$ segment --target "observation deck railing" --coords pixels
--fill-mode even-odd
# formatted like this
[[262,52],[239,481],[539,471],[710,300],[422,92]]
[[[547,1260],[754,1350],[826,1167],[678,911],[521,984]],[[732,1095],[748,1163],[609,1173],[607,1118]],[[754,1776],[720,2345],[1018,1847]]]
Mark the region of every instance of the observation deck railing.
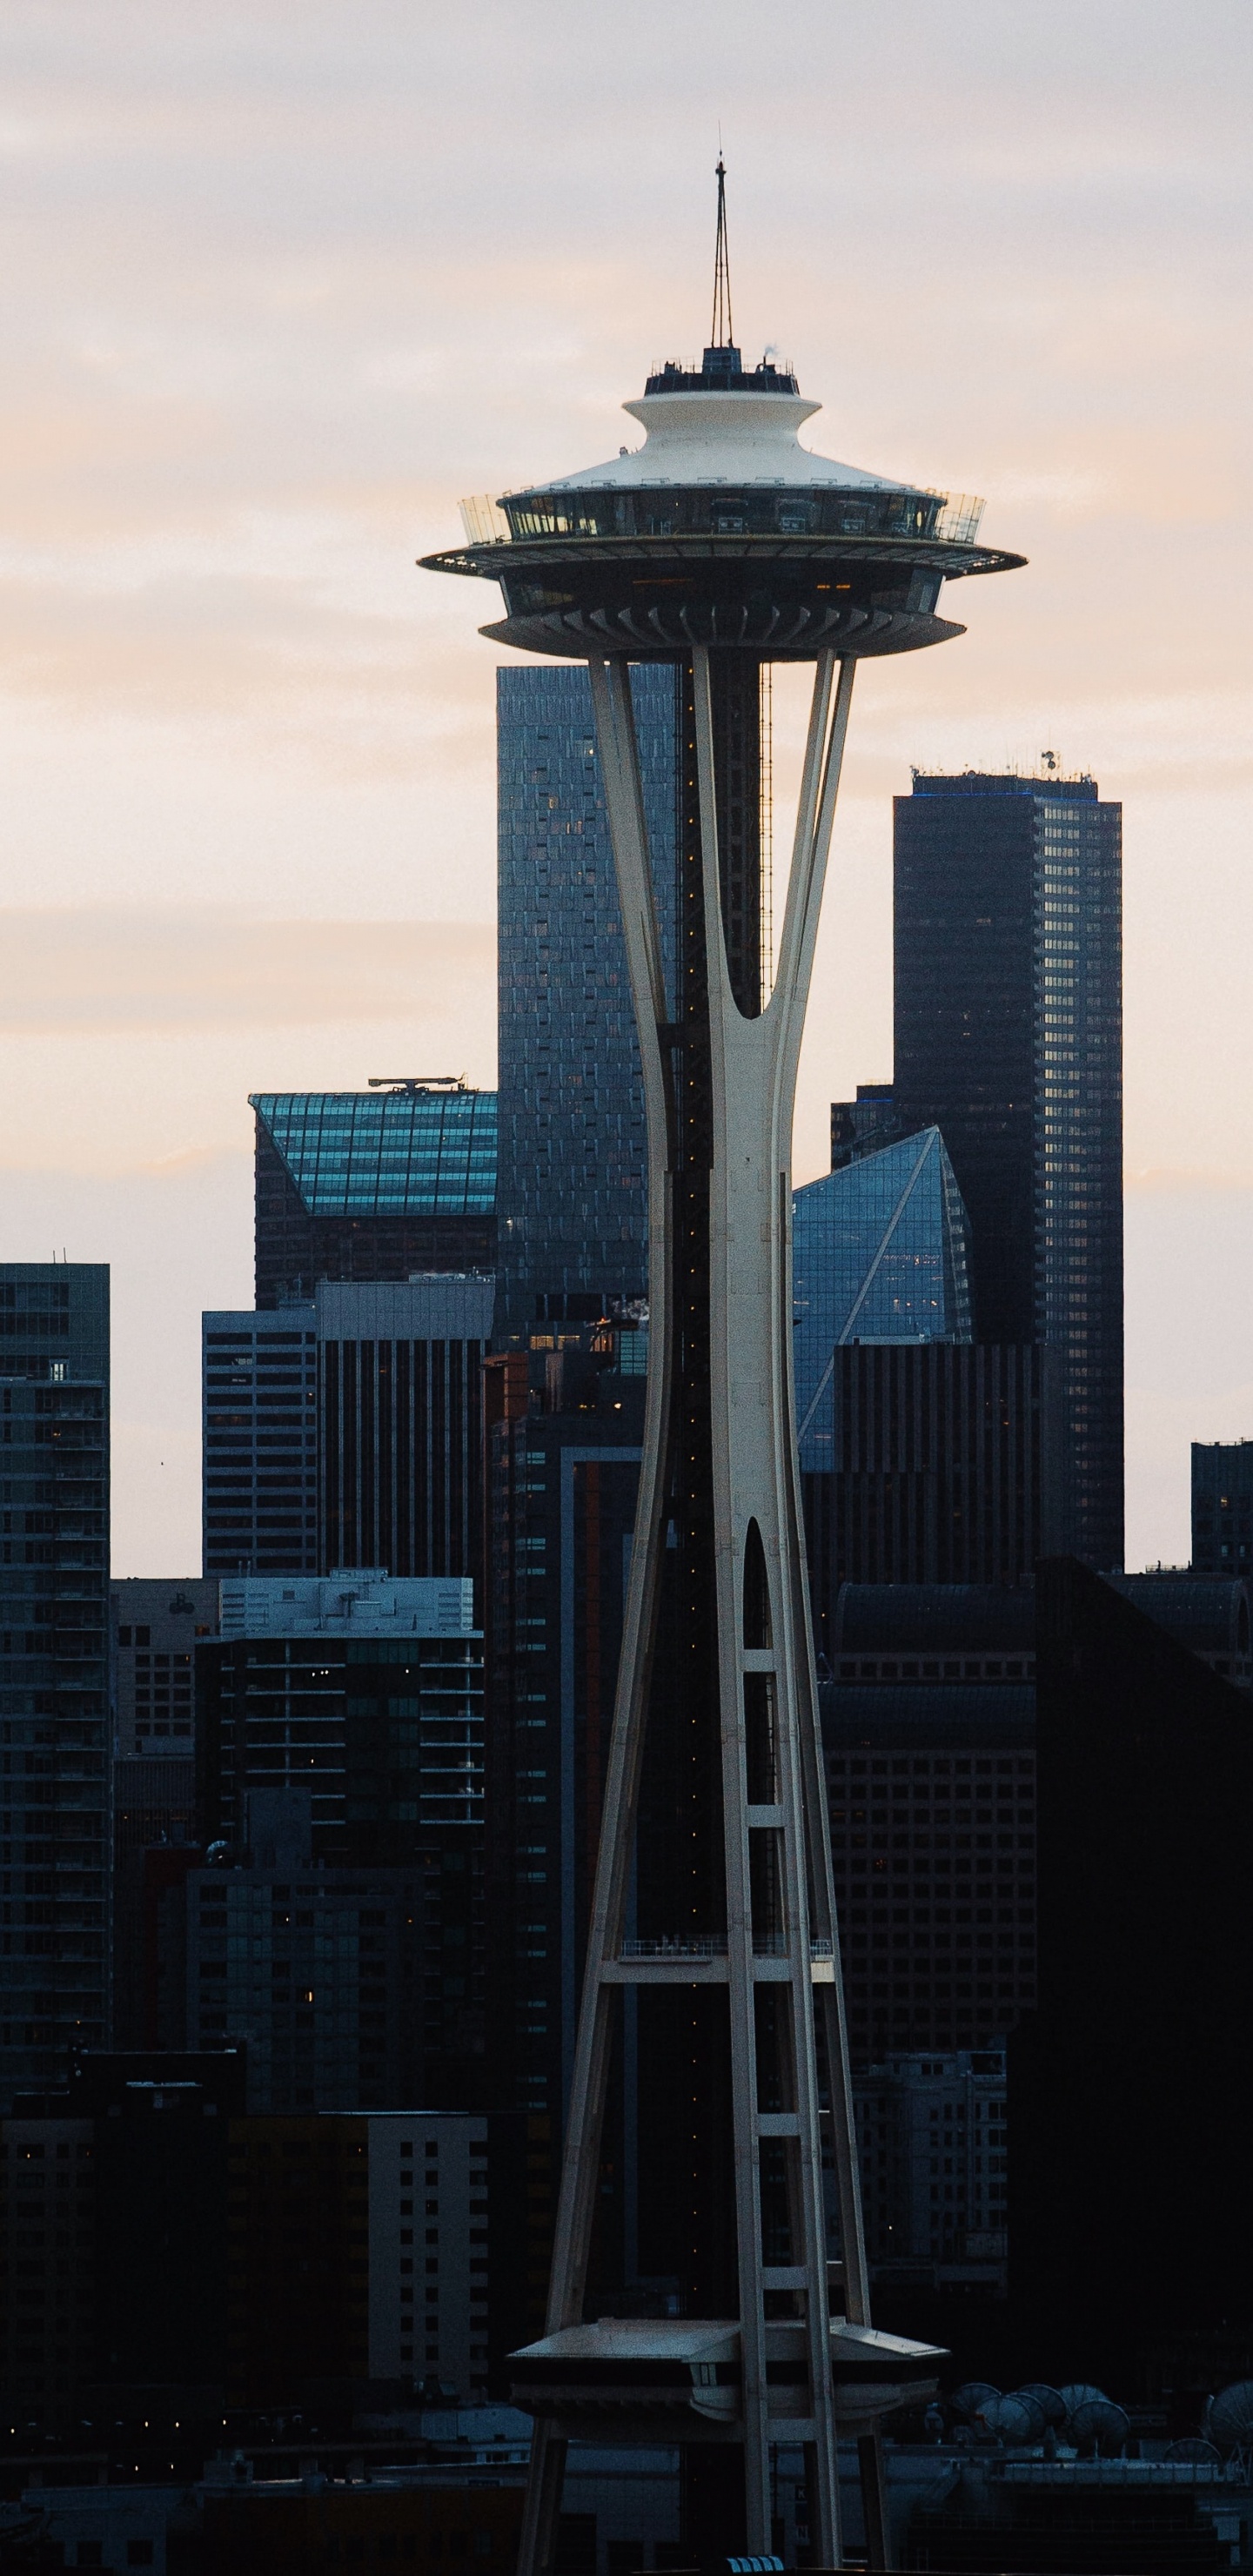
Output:
[[459,504],[465,539],[474,546],[501,545],[542,537],[723,534],[882,538],[921,537],[947,544],[975,544],[985,503],[974,495],[869,486],[845,488],[836,484],[792,487],[773,484],[728,488],[698,485],[671,493],[661,484],[625,491],[592,489],[510,497],[508,510],[491,495],[470,496]]

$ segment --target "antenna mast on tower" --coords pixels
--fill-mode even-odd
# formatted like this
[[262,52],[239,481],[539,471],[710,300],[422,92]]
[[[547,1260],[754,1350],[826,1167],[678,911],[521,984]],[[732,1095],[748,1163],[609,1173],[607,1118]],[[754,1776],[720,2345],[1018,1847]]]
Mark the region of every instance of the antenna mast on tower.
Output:
[[711,347],[725,347],[734,343],[730,288],[725,197],[725,164],[720,150],[716,171],[717,183],[717,219],[713,311],[711,331]]

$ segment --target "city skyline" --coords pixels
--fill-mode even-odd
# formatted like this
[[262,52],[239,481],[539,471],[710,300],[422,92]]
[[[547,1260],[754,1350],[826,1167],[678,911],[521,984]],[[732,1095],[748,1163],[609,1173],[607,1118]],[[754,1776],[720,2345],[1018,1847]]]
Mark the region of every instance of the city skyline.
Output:
[[[13,833],[3,879],[10,1256],[114,1262],[118,1572],[196,1561],[198,1309],[250,1301],[249,1091],[345,1088],[428,1059],[492,1082],[492,664],[452,602],[423,599],[412,558],[446,531],[465,475],[480,488],[560,449],[576,400],[588,453],[623,431],[615,394],[688,316],[704,275],[705,132],[721,113],[734,168],[737,320],[750,348],[772,339],[829,398],[813,437],[891,471],[963,469],[1032,558],[1031,582],[990,609],[945,679],[942,655],[890,695],[868,684],[850,759],[802,1081],[797,1178],[823,1171],[827,1104],[862,1078],[890,1075],[890,800],[919,765],[1032,765],[1047,745],[1125,803],[1127,846],[1129,1563],[1187,1555],[1188,1441],[1241,1436],[1253,1420],[1238,1301],[1253,1230],[1253,1141],[1241,975],[1253,910],[1238,864],[1249,785],[1240,752],[1234,451],[1243,172],[1235,159],[1249,44],[1233,7],[1202,9],[1181,62],[1167,12],[1137,13],[1134,61],[1119,10],[1004,26],[990,9],[912,7],[889,28],[831,26],[800,6],[785,61],[761,63],[747,14],[721,15],[717,102],[699,15],[652,88],[649,8],[610,91],[578,46],[554,47],[600,135],[616,134],[631,184],[605,188],[603,158],[579,145],[556,221],[526,197],[527,132],[554,94],[505,14],[484,8],[475,47],[386,18],[365,42],[339,6],[306,23],[270,4],[238,38],[144,7],[16,15],[7,38],[23,248],[9,285],[13,422],[5,668]],[[1180,1355],[1177,1326],[1198,1246],[1208,1282],[1207,1328]],[[836,87],[850,112],[837,151],[780,152],[781,137],[817,136]],[[872,136],[893,184],[858,190],[851,258],[832,261]],[[781,689],[775,715],[781,796],[793,782],[798,728]],[[890,135],[865,113],[888,81],[896,103]]]
[[550,0],[541,14],[282,0],[13,0],[0,28],[0,298],[0,1057],[8,1112],[0,1145],[0,2396],[0,2559],[211,2570],[366,2560],[505,2576],[829,2576],[837,2566],[1253,2565],[1253,2230],[1242,2189],[1252,2055],[1253,1376],[1245,1284],[1253,1267],[1253,783],[1243,625],[1253,23],[1236,3],[899,0],[891,11]]

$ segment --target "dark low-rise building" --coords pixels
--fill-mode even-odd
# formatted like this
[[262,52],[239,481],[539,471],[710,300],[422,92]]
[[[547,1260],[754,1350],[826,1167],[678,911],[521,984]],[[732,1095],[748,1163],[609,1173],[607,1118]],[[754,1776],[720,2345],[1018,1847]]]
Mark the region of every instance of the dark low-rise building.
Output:
[[[159,2437],[186,2455],[188,2431],[216,2447],[226,2410],[316,2409],[350,2422],[355,2408],[394,2404],[429,2379],[471,2401],[505,2385],[507,2353],[537,2332],[543,2313],[528,2284],[534,2129],[522,2116],[403,2108],[381,2113],[272,2117],[244,2113],[245,2051],[214,2051],[77,2055],[68,2084],[0,2124],[0,2255],[8,2275],[0,2316],[0,2390],[28,2422],[62,2434],[80,2418]],[[22,2253],[38,2233],[67,2252],[27,2264]]]
[[945,2052],[988,2049],[1034,2004],[1036,1887],[1033,1610],[1031,1593],[978,1586],[846,1586],[837,1608],[835,1680],[821,1685],[820,1697],[851,2056],[860,2067],[890,2051]]
[[893,2052],[861,2073],[854,2090],[867,2250],[876,2282],[896,2290],[1004,2292],[1007,2240],[1006,2069],[1003,2047],[979,2051]]
[[835,1349],[826,1395],[826,1457],[820,1462],[812,1431],[802,1447],[802,1475],[816,1645],[829,1662],[833,1659],[833,1616],[841,1585],[1013,1588],[1028,1582],[1037,1557],[1064,1544],[1067,1524],[1059,1402],[1061,1382],[1056,1353],[1042,1346],[869,1340]]
[[1038,2013],[1010,2038],[1011,2292],[1041,2374],[1075,2366],[1110,2385],[1135,2386],[1144,2352],[1167,2338],[1193,2337],[1205,2386],[1221,2336],[1253,2321],[1253,2210],[1247,2185],[1253,2058],[1253,1740],[1246,1697],[1117,1589],[1069,1559],[1042,1565],[1037,1576],[1037,1716],[1040,1818],[1040,1968]]
[[[420,1917],[420,2011],[413,2022],[421,2044],[406,2081],[389,2039],[376,2071],[392,2102],[421,2077],[427,2100],[468,2109],[482,2103],[487,2076],[484,2040],[482,1638],[474,1626],[470,1578],[390,1580],[375,1571],[350,1570],[332,1578],[223,1582],[221,1639],[203,1642],[197,1656],[200,1815],[209,1857],[224,1864],[220,1880],[255,1878],[260,1914],[298,1903],[295,1885],[325,1871],[324,1909],[331,1905],[330,1879],[352,1873],[352,1905],[368,1909],[371,1884],[388,1922],[403,1893],[392,1874],[404,1875]],[[282,1948],[294,2013],[310,2009],[296,2002],[296,1922]],[[338,2035],[343,2049],[354,2053],[375,2025]],[[402,1943],[394,1961],[400,1985],[387,2012],[400,2011]],[[274,1801],[273,1833],[259,1819]]]
[[1253,1684],[1253,1648],[1250,1636],[1250,1596],[1248,1579],[1222,1573],[1204,1574],[1192,1569],[1160,1569],[1150,1572],[1107,1576],[1110,1585],[1224,1679],[1248,1690]]

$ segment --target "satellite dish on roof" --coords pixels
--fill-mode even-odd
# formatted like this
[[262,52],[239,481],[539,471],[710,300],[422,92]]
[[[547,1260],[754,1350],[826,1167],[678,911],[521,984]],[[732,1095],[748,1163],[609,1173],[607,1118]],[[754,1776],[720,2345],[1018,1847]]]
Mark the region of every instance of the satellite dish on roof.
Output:
[[1022,2393],[991,2398],[978,2411],[978,2421],[1001,2442],[1014,2445],[1026,2444],[1037,2440],[1043,2431],[1046,2419],[1036,2401]]
[[1229,2385],[1211,2400],[1206,2412],[1206,2427],[1213,2440],[1226,2448],[1245,2448],[1253,2444],[1253,2381],[1247,2380]]
[[1101,2397],[1092,2400],[1074,2410],[1070,2417],[1070,2429],[1081,2446],[1090,2442],[1097,2456],[1116,2456],[1124,2447],[1130,2431],[1129,2419],[1124,2410],[1107,2398]]
[[1016,2398],[1032,2401],[1040,2410],[1044,2424],[1060,2428],[1066,2419],[1067,2405],[1062,2393],[1054,2387],[1045,2383],[1028,2383],[1012,2393]]
[[998,2399],[1001,2393],[989,2383],[972,2381],[963,2384],[954,2391],[949,2401],[951,2411],[969,2422],[980,2414],[985,2403]]
[[1077,2408],[1091,2402],[1105,2402],[1105,2391],[1090,2383],[1069,2383],[1057,2390],[1068,2419],[1072,2418]]
[[1213,2444],[1197,2436],[1181,2438],[1170,2444],[1163,2455],[1166,2462],[1219,2464],[1220,2455]]

